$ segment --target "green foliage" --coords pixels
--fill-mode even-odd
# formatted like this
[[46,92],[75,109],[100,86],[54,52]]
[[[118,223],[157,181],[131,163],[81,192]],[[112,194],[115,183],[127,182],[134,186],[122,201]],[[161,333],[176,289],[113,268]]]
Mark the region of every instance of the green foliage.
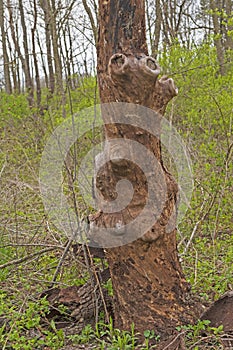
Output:
[[29,116],[31,114],[31,110],[28,106],[28,102],[25,95],[16,95],[18,94],[12,95],[7,94],[1,90],[0,95],[0,113],[1,117],[0,122],[0,127],[8,124],[12,122],[13,121],[17,122],[25,119],[25,117]]
[[133,323],[131,327],[131,331],[121,331],[118,329],[113,327],[113,322],[110,317],[110,321],[107,325],[103,322],[96,323],[95,330],[89,325],[84,328],[80,334],[69,336],[69,339],[75,344],[83,344],[92,343],[96,344],[96,349],[100,349],[119,350],[132,350],[136,349],[145,350],[151,349],[155,347],[150,345],[151,340],[159,341],[159,336],[156,336],[154,331],[146,330],[144,333],[144,340],[143,345],[138,345],[138,340],[139,334],[135,332],[134,325]]
[[232,51],[229,55],[228,69],[226,75],[220,75],[217,60],[216,50],[211,41],[189,50],[177,44],[171,47],[170,50],[161,54],[160,63],[164,69],[164,73],[172,76],[179,89],[179,94],[172,102],[167,110],[166,117],[171,121],[183,138],[191,155],[193,166],[195,185],[192,200],[184,220],[178,227],[184,244],[180,245],[181,254],[194,231],[195,233],[190,248],[182,257],[186,273],[195,291],[216,299],[227,289],[227,285],[232,283],[232,267],[228,262],[232,252],[231,246],[232,242],[231,234],[232,230],[232,192],[233,180],[232,175],[233,171],[232,132],[233,119],[232,106],[232,84],[233,78]]
[[150,340],[156,340],[154,341],[159,342],[160,338],[160,336],[159,335],[155,335],[155,334],[154,330],[145,330],[144,333],[145,340],[144,344],[145,342],[145,348],[144,346],[143,350],[151,349],[152,347],[150,345]]
[[48,311],[48,301],[42,299],[36,302],[28,301],[26,305],[18,306],[15,300],[11,305],[7,299],[5,292],[0,294],[0,295],[1,302],[0,307],[0,316],[4,316],[5,320],[6,320],[4,324],[0,329],[0,344],[2,350],[10,348],[16,350],[23,350],[40,349],[44,346],[48,346],[50,349],[59,350],[64,343],[64,336],[62,330],[57,330],[53,321],[50,324],[50,330],[47,326],[43,327],[40,320],[45,316]]
[[112,319],[110,319],[109,325],[102,322],[96,324],[95,329],[94,329],[89,325],[85,327],[79,335],[70,336],[69,338],[76,344],[85,344],[91,341],[99,344],[99,349],[104,349],[104,347],[108,346],[108,349],[114,350],[121,349],[135,349],[136,339],[134,332],[134,326],[132,326],[132,332],[122,331],[114,328]]
[[107,289],[108,293],[109,296],[113,296],[113,291],[112,282],[110,278],[104,285],[103,283],[103,287]]
[[[41,326],[41,318],[46,310],[47,304],[31,302],[25,296],[45,290],[52,280],[60,259],[67,237],[56,229],[48,220],[44,208],[38,185],[38,173],[41,155],[48,137],[55,127],[65,120],[62,115],[63,106],[59,98],[55,96],[47,101],[44,93],[42,99],[44,110],[30,109],[25,95],[7,95],[1,91],[0,96],[1,101],[0,108],[1,115],[0,128],[1,137],[0,142],[0,163],[1,197],[0,206],[1,216],[0,239],[0,266],[19,259],[19,262],[8,266],[0,269],[0,280],[3,287],[2,296],[0,300],[0,313],[7,321],[0,329],[0,348],[23,349],[40,349],[45,346],[51,349],[61,349],[63,342],[63,332],[56,330],[54,323]],[[77,90],[67,93],[65,110],[67,117],[78,112],[82,108],[92,106],[96,98],[96,78],[90,78],[80,81],[80,86]],[[57,281],[70,285],[79,285],[85,283],[88,277],[87,270],[79,266],[70,251],[57,277]],[[92,143],[92,135],[85,135],[80,150],[80,155],[85,154]],[[54,246],[54,250],[40,254],[39,252],[50,245]],[[33,255],[25,261],[20,262],[22,258]]]
[[[187,259],[189,266],[186,265],[187,273],[194,292],[198,293],[208,300],[210,298],[215,300],[227,290],[232,282],[233,268],[231,263],[233,256],[233,239],[232,235],[226,235],[226,237],[223,236],[211,243],[207,237],[198,237],[195,239],[194,246],[196,250],[191,250]],[[197,253],[197,248],[198,250],[198,256]]]
[[198,344],[201,345],[203,339],[207,338],[208,336],[208,341],[209,345],[216,346],[220,346],[221,344],[221,335],[223,335],[223,326],[215,327],[211,327],[210,325],[210,321],[208,320],[198,320],[198,322],[194,325],[189,325],[185,326],[177,327],[178,332],[185,332],[186,347],[198,350],[199,349]]

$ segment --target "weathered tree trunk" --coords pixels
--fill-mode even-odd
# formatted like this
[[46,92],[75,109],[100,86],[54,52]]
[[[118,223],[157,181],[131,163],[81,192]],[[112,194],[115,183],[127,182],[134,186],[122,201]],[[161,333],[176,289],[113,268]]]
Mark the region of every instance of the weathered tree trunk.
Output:
[[[192,321],[195,313],[190,305],[189,292],[189,286],[184,277],[179,261],[176,243],[176,230],[166,233],[166,227],[174,211],[177,199],[177,186],[171,175],[167,172],[162,164],[160,145],[160,141],[146,131],[130,125],[120,124],[105,124],[105,136],[107,140],[118,138],[130,139],[142,144],[160,161],[167,187],[166,202],[160,218],[146,234],[132,243],[113,248],[106,249],[106,255],[108,260],[114,291],[114,308],[115,326],[122,329],[130,329],[132,322],[136,327],[137,331],[142,332],[146,329],[153,329],[158,334],[166,336],[172,333],[177,325]],[[173,80],[165,77],[158,79],[159,68],[154,59],[148,57],[145,32],[145,15],[144,0],[99,0],[98,73],[98,78],[101,102],[129,102],[148,107],[163,115],[167,104],[177,93]],[[115,163],[110,162],[99,171],[96,182],[96,188],[108,202],[113,199],[118,181],[126,177],[134,187],[134,196],[127,208],[118,213],[109,214],[101,212],[91,218],[94,224],[105,227],[114,227],[120,220],[124,225],[138,216],[145,204],[146,188],[144,175],[134,163],[124,160]],[[106,117],[103,111],[103,120]]]

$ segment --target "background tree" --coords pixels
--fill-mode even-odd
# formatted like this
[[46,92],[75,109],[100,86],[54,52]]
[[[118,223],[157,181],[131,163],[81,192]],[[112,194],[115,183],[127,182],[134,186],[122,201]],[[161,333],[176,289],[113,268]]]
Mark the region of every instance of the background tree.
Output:
[[32,48],[32,52],[34,65],[35,73],[36,93],[37,97],[36,99],[37,107],[40,107],[41,105],[41,89],[40,74],[39,70],[37,53],[36,48],[36,40],[37,24],[38,16],[37,9],[36,0],[33,0],[33,5],[34,21],[33,25],[31,29],[31,34]]
[[44,15],[44,19],[45,27],[44,25],[45,34],[45,38],[47,53],[46,57],[47,61],[48,68],[49,74],[49,86],[48,86],[50,93],[51,91],[52,95],[55,89],[55,78],[54,74],[52,49],[51,40],[52,35],[51,32],[51,22],[50,17],[51,19],[49,4],[47,0],[40,0],[40,5],[43,10]]
[[[67,84],[73,89],[77,84],[77,76],[84,74],[88,75],[95,72],[95,49],[97,34],[97,2],[93,0],[68,1],[65,6],[59,1],[41,0],[35,3],[30,0],[24,2],[7,0],[2,2],[4,22],[5,28],[9,28],[2,41],[2,49],[7,60],[6,50],[9,56],[10,77],[4,71],[5,81],[9,86],[9,77],[15,87],[15,91],[22,89],[24,80],[27,87],[31,105],[34,96],[31,90],[36,84],[38,97],[40,100],[39,81],[46,83],[51,97],[55,91],[59,91],[65,104],[64,92]],[[228,50],[232,48],[232,1],[203,0],[196,2],[189,0],[170,1],[156,0],[146,0],[147,31],[149,43],[149,52],[155,57],[177,43],[181,43],[185,47],[190,48],[208,40],[213,41],[216,47],[220,64],[220,70],[224,70],[228,59]],[[24,38],[23,45],[19,45],[20,39]]]
[[5,89],[6,93],[11,94],[12,92],[11,80],[10,78],[9,57],[7,49],[7,44],[6,31],[4,21],[5,23],[4,14],[4,10],[3,0],[1,0],[0,3],[0,20],[1,36],[2,40],[3,60],[4,71],[5,85]]
[[[28,93],[29,106],[33,106],[34,102],[34,86],[31,75],[30,68],[30,58],[29,54],[28,37],[24,12],[23,1],[19,0],[19,8],[21,23],[23,35],[24,59],[22,56],[22,65],[24,70],[25,78],[25,83]],[[17,51],[19,52],[20,45],[18,41],[17,44]]]

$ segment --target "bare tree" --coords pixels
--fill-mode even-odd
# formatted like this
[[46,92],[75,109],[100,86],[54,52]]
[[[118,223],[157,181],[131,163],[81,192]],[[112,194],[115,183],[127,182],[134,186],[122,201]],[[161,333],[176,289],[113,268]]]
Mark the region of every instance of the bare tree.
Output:
[[36,89],[37,99],[37,106],[40,107],[41,103],[41,87],[39,70],[37,57],[36,48],[36,42],[35,40],[37,24],[37,18],[38,16],[37,11],[37,7],[36,0],[33,0],[33,7],[34,21],[33,26],[31,30],[32,44],[32,52],[34,64],[35,72]]
[[4,22],[4,9],[3,0],[0,0],[0,24],[2,43],[3,55],[4,75],[5,85],[5,89],[6,93],[11,94],[12,92],[12,88],[10,74],[10,70],[9,65],[10,65],[8,52],[7,49],[7,43],[6,32]]
[[56,20],[58,11],[55,1],[56,0],[51,0],[51,5],[49,2],[50,0],[48,0],[48,3],[50,12],[50,19],[51,33],[53,52],[55,71],[56,87],[58,94],[63,95],[64,95],[63,81],[62,72],[62,66],[59,47],[59,41],[58,37],[57,24]]
[[[28,37],[26,24],[24,12],[23,1],[19,0],[19,7],[21,23],[23,34],[23,39],[24,55],[24,59],[22,56],[22,63],[24,71],[25,76],[26,88],[27,88],[29,105],[33,107],[34,101],[34,97],[33,92],[34,88],[30,70],[29,50],[28,43]],[[19,47],[20,46],[18,42],[17,47]]]
[[[87,2],[87,0],[82,0],[83,5],[86,12],[89,18],[91,26],[92,29],[95,42],[97,45],[97,27],[96,25],[94,15],[96,14],[95,11],[93,16],[93,12]],[[96,5],[94,0],[94,9],[96,9]]]
[[151,52],[154,58],[155,57],[156,59],[157,54],[158,54],[160,41],[162,33],[162,14],[160,0],[151,1],[147,0],[146,1],[146,11],[148,27],[150,43]]
[[47,60],[49,75],[49,89],[51,94],[53,94],[55,90],[55,80],[53,62],[52,48],[51,41],[52,34],[51,33],[51,21],[50,19],[51,13],[48,0],[40,0],[40,5],[44,13],[45,31],[45,38],[47,53]]

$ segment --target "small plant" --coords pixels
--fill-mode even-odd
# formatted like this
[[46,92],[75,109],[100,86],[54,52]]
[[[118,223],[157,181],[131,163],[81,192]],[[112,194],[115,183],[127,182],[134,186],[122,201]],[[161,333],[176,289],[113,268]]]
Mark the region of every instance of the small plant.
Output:
[[[208,337],[208,342],[214,343],[214,345],[220,345],[220,337],[223,332],[223,326],[221,325],[218,327],[211,327],[210,325],[210,321],[208,320],[200,320],[194,325],[187,325],[175,328],[179,331],[185,331],[185,335],[186,343],[187,346],[197,345],[203,340],[207,337]],[[198,347],[197,347],[193,349],[198,349]]]
[[134,323],[131,327],[131,331],[121,331],[113,327],[113,321],[110,317],[110,322],[107,324],[100,322],[96,324],[95,329],[92,328],[91,325],[86,326],[80,334],[74,335],[69,336],[69,339],[75,344],[82,344],[93,343],[97,344],[97,349],[119,350],[132,350],[136,349],[137,334],[135,334]]
[[80,334],[70,335],[68,338],[75,344],[86,344],[96,339],[96,337],[95,332],[91,326],[92,325],[87,325],[82,331]]
[[113,297],[113,291],[112,282],[110,278],[104,285],[103,283],[103,286],[106,290],[107,288],[108,295],[112,297]]
[[152,340],[156,340],[154,341],[159,342],[160,338],[160,336],[159,335],[155,335],[155,334],[154,330],[145,330],[144,333],[145,340],[144,344],[145,342],[145,348],[144,346],[143,350],[148,350],[152,348],[151,344],[150,346],[150,341]]
[[[43,346],[47,346],[52,350],[58,350],[64,345],[64,335],[62,330],[57,330],[53,321],[50,324],[50,329],[44,328],[41,323],[41,319],[45,316],[48,311],[48,301],[44,298],[37,302],[28,302],[23,310],[23,305],[19,310],[16,306],[11,306],[8,304],[1,303],[0,308],[0,314],[4,316],[7,320],[0,329],[0,345],[2,350],[10,348],[14,350],[24,350],[39,349]],[[4,294],[1,300],[2,302],[4,298]]]

